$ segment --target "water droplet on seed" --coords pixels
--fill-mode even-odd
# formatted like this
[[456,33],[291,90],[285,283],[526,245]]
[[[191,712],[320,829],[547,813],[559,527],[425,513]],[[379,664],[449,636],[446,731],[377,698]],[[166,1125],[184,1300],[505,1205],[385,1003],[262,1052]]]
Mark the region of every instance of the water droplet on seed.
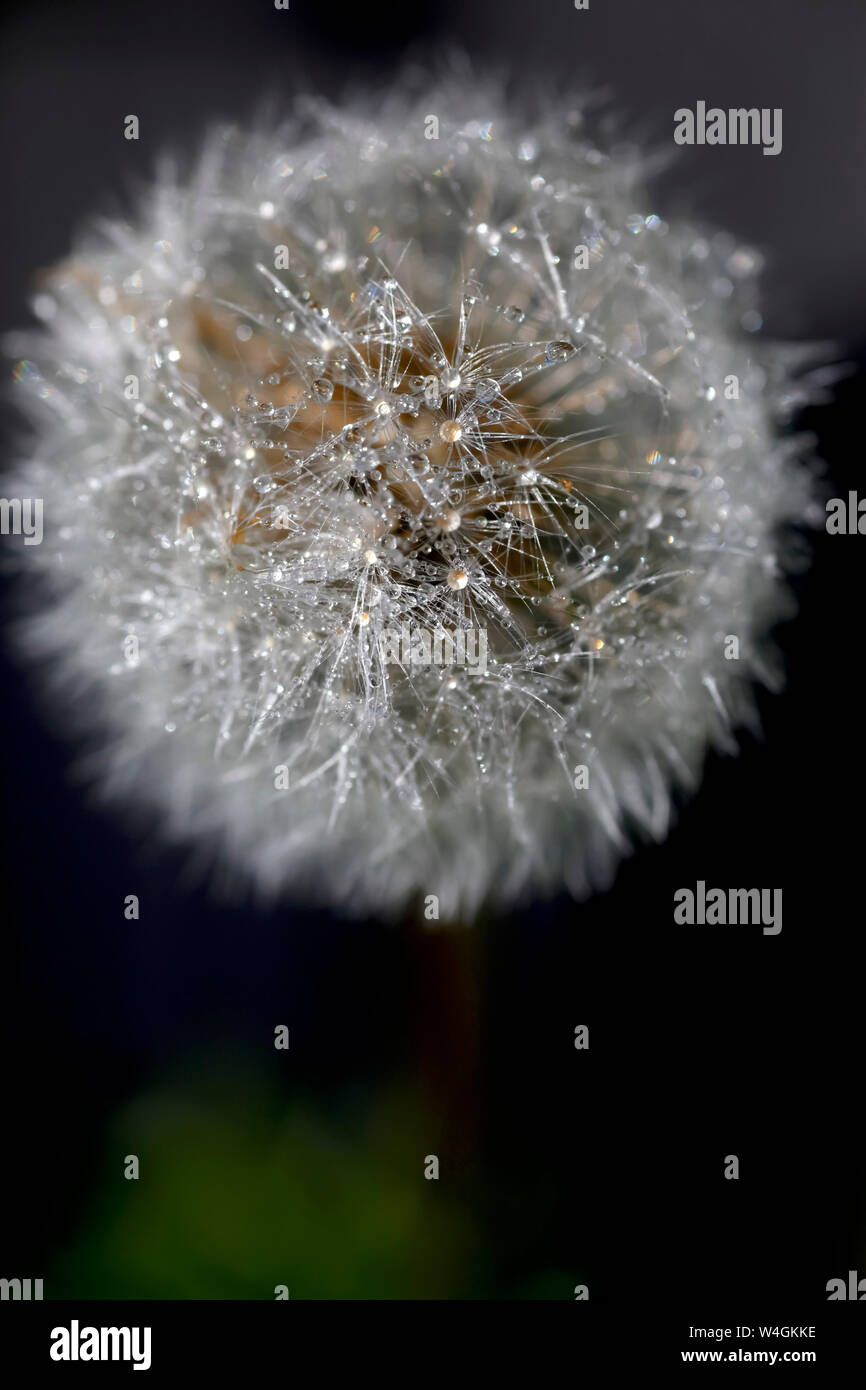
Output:
[[564,341],[555,341],[548,343],[546,350],[545,357],[546,362],[551,363],[557,362],[565,360],[573,354],[575,350],[571,343]]

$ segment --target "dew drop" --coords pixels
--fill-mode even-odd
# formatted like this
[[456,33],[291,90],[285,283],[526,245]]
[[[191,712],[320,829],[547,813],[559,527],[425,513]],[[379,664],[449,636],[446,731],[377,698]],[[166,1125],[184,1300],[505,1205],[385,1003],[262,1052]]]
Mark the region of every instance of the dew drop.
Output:
[[571,343],[564,341],[556,341],[548,343],[545,354],[545,359],[547,363],[551,363],[564,361],[574,353],[575,349]]
[[475,400],[481,404],[486,404],[495,399],[498,393],[498,385],[495,379],[491,378],[482,378],[477,382],[475,393]]
[[503,388],[507,388],[513,385],[519,384],[523,379],[523,371],[519,368],[515,367],[508,370],[502,377],[501,384]]

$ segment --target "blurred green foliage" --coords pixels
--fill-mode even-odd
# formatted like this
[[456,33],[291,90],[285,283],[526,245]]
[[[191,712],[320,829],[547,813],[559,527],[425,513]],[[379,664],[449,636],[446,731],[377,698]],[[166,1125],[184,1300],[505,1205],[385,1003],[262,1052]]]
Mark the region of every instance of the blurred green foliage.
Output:
[[[59,1253],[50,1279],[53,1298],[273,1299],[275,1286],[287,1284],[291,1299],[429,1299],[477,1297],[477,1242],[473,1219],[448,1195],[447,1184],[424,1179],[424,1156],[435,1149],[421,1109],[405,1089],[380,1090],[372,1107],[330,1105],[327,1121],[305,1101],[286,1105],[256,1072],[217,1075],[192,1072],[148,1093],[118,1115],[112,1125],[105,1161],[74,1246]],[[127,1180],[122,1173],[128,1153],[139,1157],[140,1179]]]

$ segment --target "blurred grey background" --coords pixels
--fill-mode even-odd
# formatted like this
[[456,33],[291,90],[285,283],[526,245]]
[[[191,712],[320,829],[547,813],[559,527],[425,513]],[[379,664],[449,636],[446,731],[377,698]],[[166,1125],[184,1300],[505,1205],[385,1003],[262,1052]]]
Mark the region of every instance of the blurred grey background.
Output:
[[[213,115],[248,116],[266,92],[288,102],[298,90],[313,88],[337,97],[352,82],[379,88],[394,81],[404,56],[432,65],[450,48],[466,53],[479,70],[501,69],[515,102],[536,84],[568,94],[587,81],[606,90],[632,132],[672,149],[673,111],[701,99],[710,105],[783,108],[782,155],[725,147],[681,150],[676,164],[656,185],[667,215],[685,207],[769,251],[765,327],[771,335],[834,337],[850,343],[866,337],[866,261],[862,243],[866,212],[866,128],[863,73],[866,54],[866,8],[857,0],[731,0],[714,6],[689,0],[590,0],[589,10],[577,12],[571,0],[424,0],[406,6],[383,0],[323,5],[320,0],[290,0],[290,10],[276,10],[271,0],[151,0],[146,4],[111,5],[95,0],[35,0],[10,12],[5,28],[0,119],[5,130],[5,180],[12,193],[0,272],[2,303],[23,308],[26,272],[63,254],[76,221],[121,194],[131,177],[148,174],[161,150],[187,146]],[[137,145],[122,139],[122,116],[138,113],[143,133]]]

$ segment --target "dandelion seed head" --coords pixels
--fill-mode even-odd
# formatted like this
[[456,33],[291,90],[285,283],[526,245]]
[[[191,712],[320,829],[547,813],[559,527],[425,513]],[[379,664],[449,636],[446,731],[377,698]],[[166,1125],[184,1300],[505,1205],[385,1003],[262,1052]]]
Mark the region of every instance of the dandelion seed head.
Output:
[[[595,148],[582,125],[553,115],[529,123],[502,111],[495,93],[447,87],[416,104],[398,97],[380,114],[318,106],[279,130],[215,132],[188,180],[162,173],[130,221],[86,234],[46,283],[17,388],[35,427],[32,455],[19,471],[22,495],[45,497],[46,541],[27,556],[47,594],[26,641],[61,672],[95,733],[97,777],[108,794],[151,811],[166,835],[201,846],[264,895],[315,895],[351,911],[398,912],[417,894],[436,894],[446,917],[566,887],[579,897],[608,882],[635,835],[664,836],[674,788],[695,784],[708,747],[732,746],[731,731],[752,716],[750,681],[772,675],[766,632],[789,602],[780,575],[796,558],[779,528],[809,511],[810,474],[777,425],[798,394],[785,358],[755,342],[757,257],[726,239],[661,221],[640,185],[640,162]],[[382,632],[403,628],[486,633],[487,666],[405,668],[382,660]],[[440,112],[438,141],[424,138],[427,112]],[[740,660],[725,659],[725,636],[739,635]],[[121,642],[137,637],[138,661],[122,661]],[[289,767],[288,790],[275,788],[274,766]],[[589,767],[589,787],[574,788],[574,766]]]

